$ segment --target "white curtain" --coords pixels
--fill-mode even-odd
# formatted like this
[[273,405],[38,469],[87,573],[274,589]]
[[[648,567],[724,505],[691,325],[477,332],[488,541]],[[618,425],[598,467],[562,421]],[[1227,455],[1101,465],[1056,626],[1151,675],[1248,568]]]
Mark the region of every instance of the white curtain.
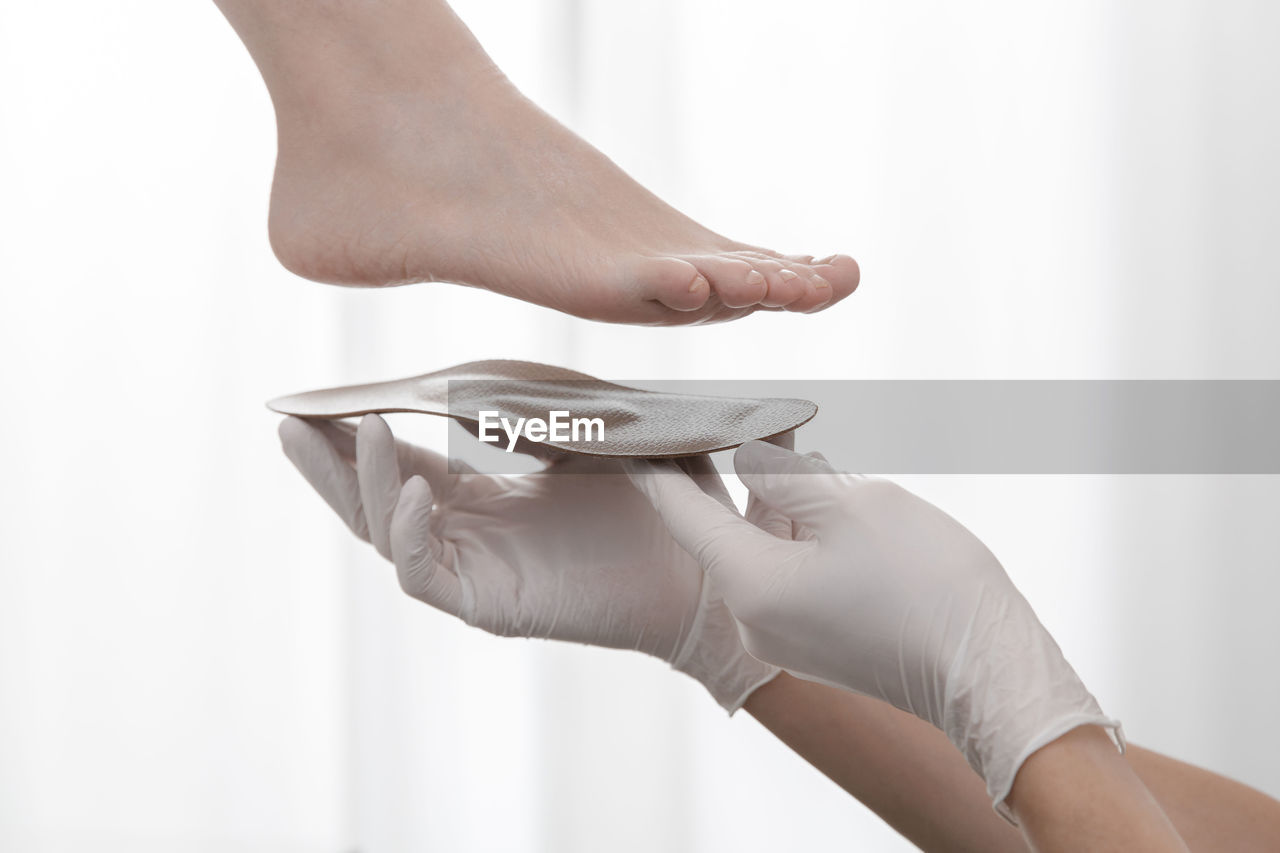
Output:
[[[473,290],[439,285],[356,293],[295,280],[271,258],[264,231],[274,126],[255,68],[211,3],[74,1],[0,6],[0,627],[0,848],[27,851],[492,851],[905,849],[909,846],[743,715],[727,721],[695,684],[638,655],[490,638],[401,596],[389,567],[347,534],[280,455],[265,398],[302,388],[409,374],[480,357],[546,360],[610,378],[1279,378],[1280,56],[1273,50],[1280,9],[1263,1],[987,3],[718,0],[467,0],[456,7],[517,84],[671,202],[719,231],[788,251],[851,251],[864,265],[864,288],[841,307],[815,317],[761,316],[719,328],[660,330],[594,326]],[[1280,794],[1277,734],[1278,477],[906,478],[989,541],[1107,708],[1124,720],[1131,738]],[[438,426],[401,419],[392,425],[439,441]]]

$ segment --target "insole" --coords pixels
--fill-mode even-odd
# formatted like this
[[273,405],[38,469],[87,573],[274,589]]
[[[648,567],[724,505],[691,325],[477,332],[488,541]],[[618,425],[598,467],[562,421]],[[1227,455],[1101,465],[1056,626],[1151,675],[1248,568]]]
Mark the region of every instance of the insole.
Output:
[[[337,419],[372,413],[417,412],[454,418],[475,434],[483,412],[494,412],[514,425],[519,418],[548,420],[553,411],[567,412],[572,419],[601,419],[604,431],[582,429],[576,439],[550,436],[542,443],[559,450],[593,456],[652,458],[689,456],[734,448],[750,440],[766,439],[792,430],[813,418],[818,407],[808,400],[785,398],[753,399],[680,394],[643,390],[607,382],[578,372],[544,364],[512,360],[489,360],[473,362],[410,378],[312,391],[276,398],[266,405],[276,412],[307,418]],[[500,447],[505,447],[508,438],[487,414],[488,434],[500,436]]]

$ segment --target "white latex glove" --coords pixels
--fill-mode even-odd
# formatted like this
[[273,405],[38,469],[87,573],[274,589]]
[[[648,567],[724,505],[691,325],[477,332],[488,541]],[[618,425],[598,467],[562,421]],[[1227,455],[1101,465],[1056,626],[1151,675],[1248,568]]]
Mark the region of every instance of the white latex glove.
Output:
[[[779,670],[750,657],[743,649],[733,619],[695,561],[669,536],[660,518],[632,486],[618,462],[558,454],[542,472],[518,477],[449,472],[447,459],[431,451],[396,441],[383,418],[370,414],[354,432],[344,424],[288,418],[279,426],[284,452],[304,476],[354,532],[395,563],[400,583],[406,593],[488,632],[504,636],[536,637],[642,651],[660,658],[699,681],[730,714]],[[733,506],[709,460],[703,456],[683,468],[727,506]]]
[[799,676],[880,698],[941,728],[985,781],[998,812],[1013,821],[1004,803],[1019,767],[1031,753],[1081,724],[1105,725],[1122,748],[1119,723],[1105,717],[1034,612],[984,544],[947,514],[889,481],[837,473],[819,456],[805,456],[758,441],[738,449],[734,467],[753,497],[792,521],[761,530],[706,496],[681,470],[664,463],[640,462],[627,465],[634,482],[659,511],[673,535],[710,573],[738,622],[745,646],[752,654]]

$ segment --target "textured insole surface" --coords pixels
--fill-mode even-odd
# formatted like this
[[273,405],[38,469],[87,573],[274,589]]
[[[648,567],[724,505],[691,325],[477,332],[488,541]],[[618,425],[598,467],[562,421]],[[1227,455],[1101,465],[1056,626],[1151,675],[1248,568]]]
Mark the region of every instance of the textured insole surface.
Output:
[[473,362],[410,378],[306,392],[273,399],[267,405],[276,412],[308,418],[336,419],[372,413],[417,412],[453,418],[474,429],[482,411],[495,411],[514,424],[518,418],[547,420],[551,411],[568,411],[572,418],[600,418],[604,424],[602,440],[548,440],[543,443],[563,451],[595,456],[655,458],[688,456],[733,448],[748,441],[776,436],[806,423],[817,413],[817,406],[808,400],[784,398],[753,399],[680,394],[643,390],[611,383],[574,371],[543,364],[511,360],[488,360]]

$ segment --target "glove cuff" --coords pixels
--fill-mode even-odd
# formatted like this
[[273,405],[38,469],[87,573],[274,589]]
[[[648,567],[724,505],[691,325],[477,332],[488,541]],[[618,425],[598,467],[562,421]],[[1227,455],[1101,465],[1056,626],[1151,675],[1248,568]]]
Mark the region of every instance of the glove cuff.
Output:
[[[1020,767],[1032,753],[1081,725],[1097,725],[1106,729],[1121,753],[1126,745],[1120,721],[1107,717],[1026,602],[1000,613],[1000,627],[995,636],[970,636],[953,663],[949,676],[941,728],[985,781],[996,812],[1016,827],[1017,823],[1006,801]],[[974,620],[978,624],[993,624],[990,617]]]
[[688,675],[703,684],[717,702],[731,715],[741,707],[755,690],[772,680],[782,670],[755,659],[743,647],[734,618],[712,587],[709,577],[704,576],[699,607],[685,640],[671,662],[673,668]]

